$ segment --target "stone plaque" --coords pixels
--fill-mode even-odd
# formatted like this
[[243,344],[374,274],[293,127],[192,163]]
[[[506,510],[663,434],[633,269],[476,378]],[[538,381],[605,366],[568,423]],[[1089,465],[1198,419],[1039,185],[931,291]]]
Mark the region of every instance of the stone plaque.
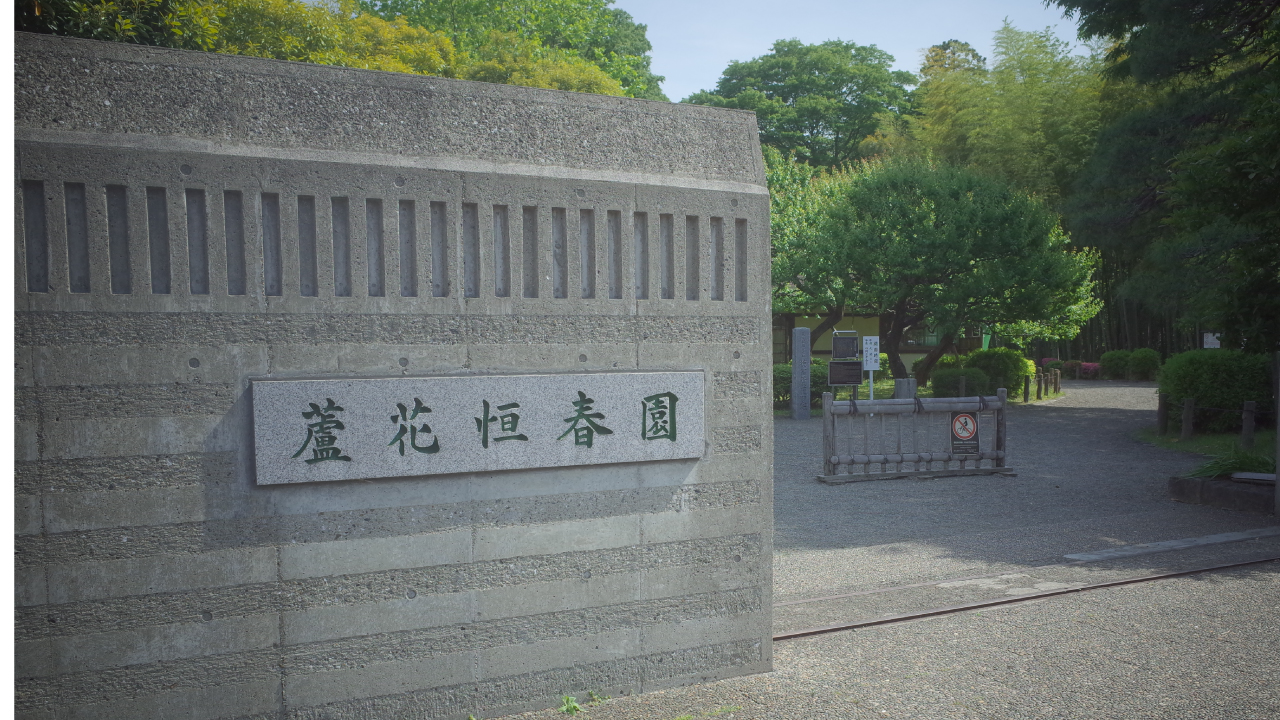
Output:
[[700,372],[631,372],[623,373],[305,380],[261,380],[252,382],[257,484],[278,484],[694,458],[704,454],[704,375]]

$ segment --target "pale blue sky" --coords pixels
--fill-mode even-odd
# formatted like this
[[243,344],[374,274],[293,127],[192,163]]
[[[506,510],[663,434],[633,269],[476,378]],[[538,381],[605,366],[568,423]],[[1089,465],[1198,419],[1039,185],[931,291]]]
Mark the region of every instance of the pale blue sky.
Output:
[[647,24],[655,73],[666,76],[662,90],[675,102],[697,91],[712,89],[724,68],[733,60],[747,60],[767,53],[775,40],[797,38],[808,44],[836,38],[864,45],[873,44],[895,56],[895,69],[917,71],[924,48],[952,38],[968,42],[990,60],[992,36],[1006,18],[1020,30],[1039,30],[1052,25],[1061,39],[1076,43],[1076,24],[1055,7],[1047,8],[1036,0],[793,0],[783,2],[763,0],[615,0],[614,6],[626,10],[639,22]]

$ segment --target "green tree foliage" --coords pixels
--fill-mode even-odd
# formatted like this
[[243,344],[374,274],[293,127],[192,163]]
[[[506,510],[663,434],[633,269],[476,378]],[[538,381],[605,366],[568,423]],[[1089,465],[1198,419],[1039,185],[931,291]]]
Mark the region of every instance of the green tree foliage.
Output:
[[211,3],[194,0],[19,0],[15,3],[16,18],[15,29],[20,31],[62,35],[108,41],[198,50],[213,49],[218,33],[217,7]]
[[1226,343],[1258,352],[1280,349],[1280,344],[1280,214],[1275,202],[1280,188],[1280,2],[1234,2],[1103,0],[1057,0],[1058,4],[1080,18],[1082,36],[1113,40],[1108,76],[1141,82],[1154,100],[1138,104],[1104,133],[1079,183],[1070,211],[1075,234],[1096,239],[1110,262],[1122,268],[1124,293],[1157,310],[1177,314],[1185,325],[1219,329]]
[[996,326],[1001,335],[1012,334],[1014,326],[1047,335],[1070,334],[1097,310],[1090,277],[1096,256],[1088,251],[1072,251],[1057,215],[1034,198],[986,176],[925,159],[905,157],[863,163],[849,170],[819,172],[771,154],[770,180],[776,209],[774,263],[775,297],[794,308],[821,312],[828,327],[845,314],[879,315],[891,369],[897,378],[908,374],[898,352],[904,333],[923,324],[938,329],[942,336],[938,347],[914,367],[918,380],[925,382],[934,363],[962,328],[980,323]]
[[471,56],[472,62],[462,71],[462,77],[478,81],[623,96],[623,89],[620,83],[597,66],[577,56],[562,51],[543,48],[533,41],[524,39],[515,34],[493,31],[485,43]]
[[913,135],[925,149],[952,163],[981,169],[1053,202],[1065,194],[1092,150],[1103,115],[1103,80],[1097,75],[1101,58],[1072,56],[1069,46],[1048,31],[1022,32],[1006,23],[995,35],[994,63],[988,71],[984,60],[969,44],[953,40],[929,48],[921,72],[922,81],[915,93],[917,115],[911,119]]
[[[530,58],[529,62],[519,62],[512,76],[529,80],[523,83],[543,87],[547,77],[566,78],[557,87],[598,83],[576,61],[580,59],[594,65],[614,79],[628,96],[667,101],[659,86],[663,78],[652,73],[647,28],[621,9],[609,7],[611,0],[359,0],[362,10],[388,20],[403,16],[410,25],[446,34],[462,52],[478,56],[481,62],[494,62],[496,58]],[[492,67],[480,73],[492,76]],[[500,65],[511,66],[511,62],[498,60]]]
[[1016,350],[1006,347],[996,348],[976,350],[967,354],[961,358],[961,365],[966,368],[978,368],[985,372],[992,382],[991,390],[993,393],[997,383],[1001,383],[1014,394],[1023,387],[1023,378],[1034,376],[1036,370],[1034,362],[1024,357]]
[[884,113],[899,114],[907,109],[908,95],[906,86],[915,82],[912,73],[891,70],[893,57],[875,47],[835,40],[809,46],[797,40],[779,40],[768,54],[749,61],[730,63],[713,90],[696,93],[683,102],[756,111],[762,143],[815,166],[836,167],[862,156],[859,144],[881,127]]

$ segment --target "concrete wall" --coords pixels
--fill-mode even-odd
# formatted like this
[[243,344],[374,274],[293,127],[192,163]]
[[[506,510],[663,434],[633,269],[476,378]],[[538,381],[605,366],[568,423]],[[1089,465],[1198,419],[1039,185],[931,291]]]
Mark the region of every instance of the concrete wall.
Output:
[[[18,34],[16,42],[17,713],[21,718],[464,718],[548,705],[560,694],[633,692],[770,669],[771,467],[768,204],[753,114],[707,108]],[[248,390],[250,378],[615,370],[702,370],[706,380],[706,454],[698,460],[281,486],[254,485]],[[495,288],[494,207],[506,208],[510,247],[509,296]],[[582,227],[596,241],[595,298],[583,299]],[[555,297],[553,234],[568,239],[563,297]],[[715,299],[712,237],[723,227],[724,299]],[[649,247],[648,287],[637,289],[637,224]],[[526,219],[537,227],[537,274],[525,274]],[[608,263],[611,219],[621,250],[616,275]],[[350,284],[334,275],[347,236]],[[663,296],[663,237],[671,244],[670,278]],[[381,224],[381,275],[369,240]],[[477,241],[470,291],[465,272],[470,241]]]

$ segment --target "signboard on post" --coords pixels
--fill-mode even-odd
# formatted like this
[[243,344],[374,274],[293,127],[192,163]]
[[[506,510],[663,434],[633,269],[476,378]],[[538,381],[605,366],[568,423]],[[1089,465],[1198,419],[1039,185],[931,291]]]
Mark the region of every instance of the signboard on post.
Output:
[[857,350],[856,345],[857,337],[849,335],[833,335],[832,342],[832,359],[847,359],[854,358],[857,354]]
[[874,371],[880,370],[880,361],[879,357],[880,353],[878,336],[863,336],[863,370]]
[[828,386],[856,386],[861,383],[863,362],[848,360],[832,360],[828,366]]
[[1204,332],[1203,335],[1203,347],[1206,349],[1220,349],[1221,347],[1220,335],[1217,333]]
[[978,413],[974,412],[951,412],[951,454],[977,454],[979,450],[979,436]]

